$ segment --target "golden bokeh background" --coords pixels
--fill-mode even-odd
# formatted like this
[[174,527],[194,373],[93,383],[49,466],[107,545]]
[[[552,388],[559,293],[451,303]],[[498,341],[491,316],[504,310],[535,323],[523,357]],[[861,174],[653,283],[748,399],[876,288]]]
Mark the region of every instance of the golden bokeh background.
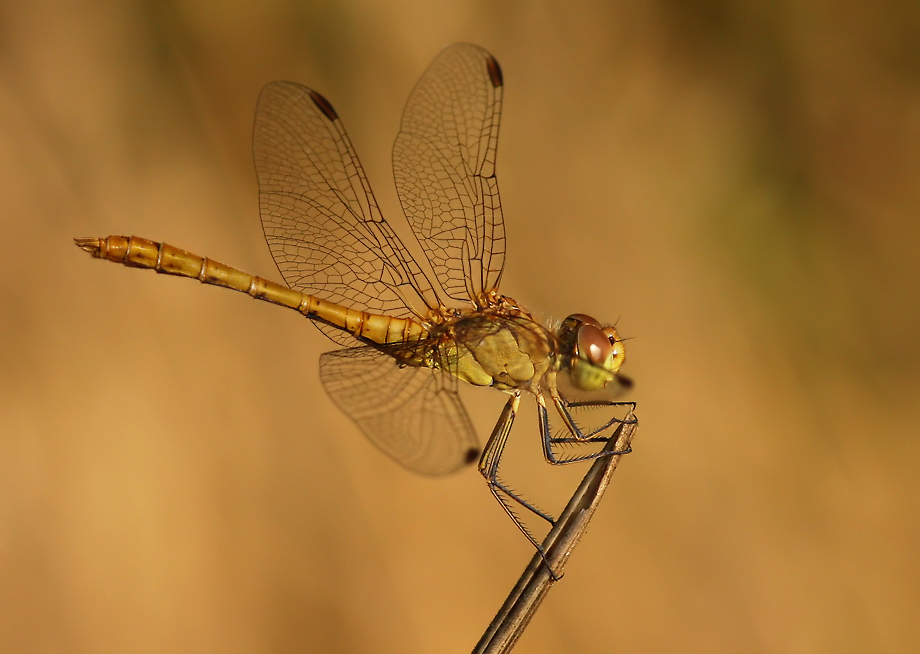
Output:
[[[317,358],[332,345],[298,315],[228,292],[92,260],[72,246],[71,237],[137,233],[278,280],[261,232],[249,141],[256,97],[266,81],[289,78],[321,90],[342,114],[387,216],[400,221],[388,160],[403,104],[417,76],[443,47],[460,39],[482,44],[501,61],[507,83],[498,170],[510,244],[502,289],[546,319],[581,311],[620,322],[642,426],[589,532],[518,647],[521,652],[920,652],[920,5],[915,2],[696,0],[689,2],[375,2],[34,0],[0,7],[0,294],[0,652],[470,652],[532,553],[472,469],[442,481],[414,477],[378,453],[325,397],[318,382]],[[559,508],[574,476],[542,464],[530,405],[513,437],[521,449],[515,485]],[[486,435],[503,399],[497,392],[466,392],[478,430]]]

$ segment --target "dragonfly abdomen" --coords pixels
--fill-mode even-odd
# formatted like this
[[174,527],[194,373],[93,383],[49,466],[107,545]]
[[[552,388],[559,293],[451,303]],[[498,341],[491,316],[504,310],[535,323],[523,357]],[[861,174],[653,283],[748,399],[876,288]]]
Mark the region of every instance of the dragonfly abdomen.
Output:
[[148,268],[160,273],[197,279],[203,283],[222,287],[246,293],[252,297],[296,310],[309,318],[319,320],[349,332],[361,339],[381,344],[417,340],[426,336],[427,332],[423,325],[413,320],[369,313],[339,305],[244,272],[216,261],[187,252],[170,245],[135,236],[122,236],[113,235],[103,238],[74,238],[76,245],[96,258],[102,258],[131,267]]
[[428,332],[421,324],[413,320],[364,312],[326,301],[308,294],[302,294],[303,300],[298,309],[302,314],[310,318],[318,319],[349,332],[358,337],[379,344],[400,343],[419,340],[427,336]]

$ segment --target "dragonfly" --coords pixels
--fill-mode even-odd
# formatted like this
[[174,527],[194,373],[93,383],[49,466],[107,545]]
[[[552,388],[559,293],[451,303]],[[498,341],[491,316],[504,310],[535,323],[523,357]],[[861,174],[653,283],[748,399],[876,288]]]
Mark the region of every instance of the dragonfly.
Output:
[[[504,483],[498,469],[523,395],[535,398],[544,459],[554,465],[573,463],[616,452],[583,452],[577,445],[606,442],[617,423],[634,420],[635,403],[616,401],[616,393],[601,399],[578,399],[578,393],[627,388],[632,384],[620,371],[626,349],[615,328],[579,312],[554,325],[542,325],[528,310],[498,290],[504,265],[506,238],[496,174],[496,153],[504,84],[501,68],[493,56],[477,45],[459,42],[441,52],[423,74],[408,98],[391,157],[398,197],[421,255],[414,256],[383,216],[338,113],[321,93],[293,82],[272,82],[261,91],[256,110],[253,145],[262,226],[270,252],[286,284],[276,283],[166,244],[130,235],[75,239],[76,245],[94,257],[235,290],[300,312],[343,349],[322,354],[319,366],[321,382],[330,398],[380,450],[410,470],[430,476],[446,475],[475,462],[494,497],[546,561],[542,546],[518,514],[522,508],[552,525],[556,519]],[[458,393],[459,382],[498,389],[509,396],[487,442],[482,448]],[[626,418],[614,417],[588,428],[576,419],[577,409],[627,409]],[[554,432],[549,406],[559,422]]]

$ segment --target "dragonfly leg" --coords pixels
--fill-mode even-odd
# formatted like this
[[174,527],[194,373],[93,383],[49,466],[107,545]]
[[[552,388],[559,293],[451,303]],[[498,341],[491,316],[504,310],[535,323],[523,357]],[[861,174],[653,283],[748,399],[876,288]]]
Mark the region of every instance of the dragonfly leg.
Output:
[[551,525],[555,524],[555,519],[547,513],[539,509],[516,493],[499,479],[498,472],[502,454],[512,427],[520,402],[520,392],[512,395],[506,403],[480,458],[478,468],[498,502],[520,530],[540,554],[553,580],[558,581],[561,577],[556,575],[546,557],[545,550],[525,525],[515,511],[515,503],[530,511]]
[[[601,400],[569,402],[560,397],[554,398],[554,402],[558,402],[559,411],[564,414],[568,420],[574,422],[568,410],[569,408],[592,407],[629,407],[629,413],[631,414],[635,411],[636,403],[631,401],[623,401]],[[579,430],[576,437],[580,434],[584,437],[579,440],[588,440],[592,437],[603,432],[613,425],[618,423],[633,424],[638,423],[634,415],[630,419],[626,420],[614,417],[601,426],[591,430],[584,434]],[[602,438],[598,440],[606,440],[606,438]]]
[[562,465],[595,459],[600,456],[627,454],[632,451],[631,445],[621,451],[611,450],[564,458],[557,456],[553,446],[559,444],[577,444],[605,442],[610,438],[602,433],[615,424],[626,422],[631,424],[636,421],[635,417],[625,420],[618,418],[612,418],[600,427],[584,432],[577,424],[569,411],[569,407],[592,406],[596,407],[629,406],[631,413],[635,408],[635,402],[600,401],[568,403],[557,394],[551,394],[554,405],[562,419],[566,430],[572,436],[564,437],[553,437],[549,421],[549,417],[544,397],[537,395],[538,415],[545,459],[553,465]]

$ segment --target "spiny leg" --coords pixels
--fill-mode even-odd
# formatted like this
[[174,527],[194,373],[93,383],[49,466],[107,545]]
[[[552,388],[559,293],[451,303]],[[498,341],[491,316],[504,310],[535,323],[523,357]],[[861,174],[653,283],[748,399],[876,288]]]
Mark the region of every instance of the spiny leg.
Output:
[[[629,401],[597,400],[570,402],[561,397],[554,398],[554,402],[558,401],[560,412],[564,412],[565,416],[574,423],[574,419],[567,409],[573,408],[594,407],[594,408],[607,407],[629,407],[629,413],[632,414],[635,410],[637,402]],[[578,433],[584,437],[578,440],[586,440],[605,431],[612,426],[619,423],[630,424],[634,424],[638,422],[634,415],[630,419],[626,420],[614,417],[609,420],[603,425],[584,433],[579,429]],[[597,440],[607,440],[604,438]]]
[[561,465],[590,460],[603,456],[627,454],[632,451],[629,445],[626,450],[593,452],[586,455],[564,458],[558,458],[553,448],[553,444],[578,444],[602,442],[606,442],[609,437],[601,434],[616,423],[635,422],[635,417],[627,421],[617,418],[612,418],[603,425],[586,433],[581,430],[568,410],[569,407],[592,406],[596,407],[629,406],[631,412],[636,407],[634,402],[603,401],[575,402],[569,403],[564,400],[556,392],[551,392],[553,403],[562,419],[567,431],[572,437],[553,437],[549,422],[549,416],[543,395],[537,395],[538,415],[545,459],[553,465]]
[[537,550],[554,580],[558,581],[561,577],[557,576],[546,557],[545,550],[514,511],[512,500],[552,525],[556,523],[552,516],[540,510],[507,487],[497,476],[502,454],[512,427],[520,402],[520,391],[510,397],[502,411],[490,437],[485,446],[478,465],[478,469],[485,479],[491,491],[502,507],[519,529]]

